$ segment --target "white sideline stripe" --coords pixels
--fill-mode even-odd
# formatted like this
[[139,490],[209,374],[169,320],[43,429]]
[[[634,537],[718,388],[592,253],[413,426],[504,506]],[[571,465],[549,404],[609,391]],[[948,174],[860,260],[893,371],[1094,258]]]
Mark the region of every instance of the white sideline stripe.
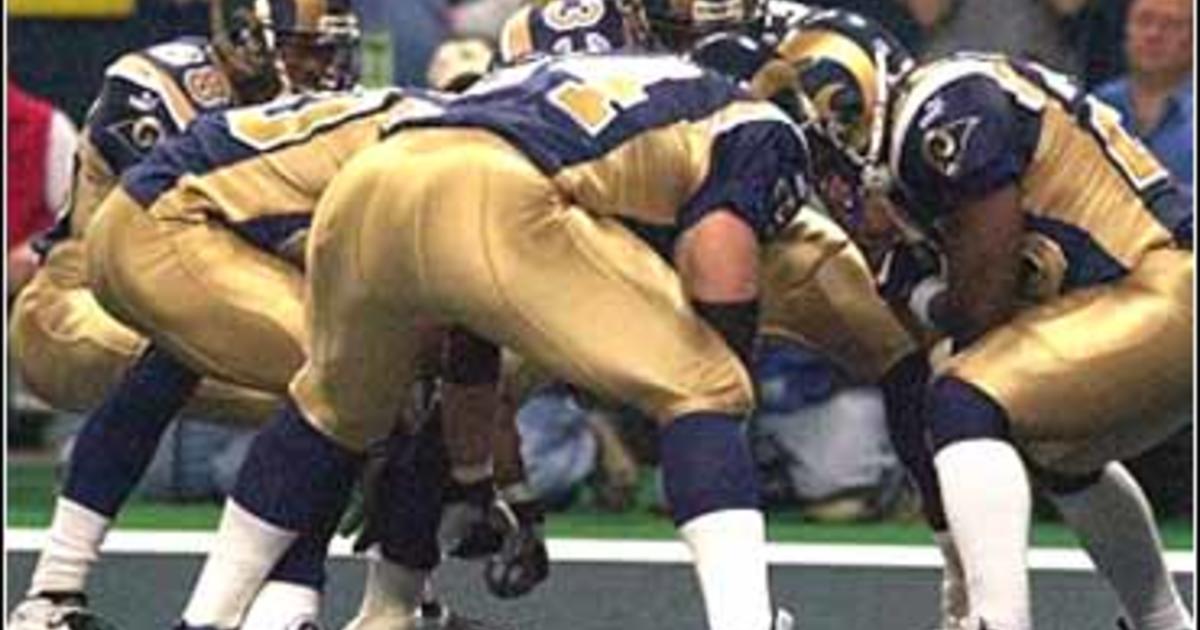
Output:
[[[843,544],[771,543],[768,547],[768,560],[774,566],[880,567],[901,568],[934,568],[942,566],[940,552],[932,546]],[[552,539],[547,542],[551,558],[557,562],[648,564],[678,564],[691,562],[689,553],[684,543],[673,541],[610,540],[588,539]],[[103,548],[105,552],[160,555],[207,553],[214,538],[213,532],[143,531],[118,531],[109,534]],[[1029,552],[1029,565],[1033,570],[1092,571],[1091,562],[1080,549],[1036,548]],[[5,546],[8,551],[38,551],[46,538],[45,529],[5,529]],[[1194,574],[1195,556],[1194,551],[1168,551],[1166,555],[1168,566],[1173,573]],[[344,538],[336,538],[330,553],[335,557],[351,557],[351,540]]]

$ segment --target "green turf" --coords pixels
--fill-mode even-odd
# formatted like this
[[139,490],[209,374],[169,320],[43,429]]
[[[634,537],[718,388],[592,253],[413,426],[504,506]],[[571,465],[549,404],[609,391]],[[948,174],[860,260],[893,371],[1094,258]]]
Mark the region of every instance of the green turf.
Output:
[[[779,512],[769,517],[769,535],[772,540],[786,542],[905,544],[924,544],[930,541],[928,530],[920,523],[890,522],[863,524],[817,524],[803,522],[795,513]],[[553,537],[675,539],[675,531],[668,519],[643,508],[620,514],[603,513],[589,507],[578,507],[566,512],[552,514],[548,522],[549,535]],[[43,527],[49,524],[55,484],[53,467],[47,464],[19,463],[8,467],[9,499],[7,521],[8,527]],[[135,499],[123,511],[118,521],[119,528],[204,530],[216,528],[220,507],[212,504],[179,504],[153,503]],[[1075,546],[1073,535],[1057,522],[1038,522],[1032,530],[1033,544],[1040,546]],[[1186,521],[1169,521],[1162,524],[1163,543],[1170,549],[1185,550],[1194,548],[1192,524]],[[640,505],[649,505],[645,497],[653,491],[647,487]]]

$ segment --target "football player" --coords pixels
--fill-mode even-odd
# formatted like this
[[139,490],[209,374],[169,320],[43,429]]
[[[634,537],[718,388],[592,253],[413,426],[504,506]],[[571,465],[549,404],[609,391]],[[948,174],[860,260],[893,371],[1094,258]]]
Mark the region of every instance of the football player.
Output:
[[[31,388],[57,408],[94,411],[78,438],[50,530],[51,534],[35,569],[27,599],[12,612],[10,628],[86,627],[90,618],[83,593],[87,575],[113,517],[149,461],[163,427],[186,397],[160,406],[146,396],[122,397],[121,380],[145,381],[148,373],[163,368],[159,382],[147,384],[152,388],[175,381],[194,384],[194,379],[151,348],[145,339],[107,314],[88,291],[83,237],[96,207],[122,174],[164,138],[180,132],[198,114],[270,99],[286,88],[304,90],[353,84],[356,77],[357,24],[346,3],[321,0],[275,0],[257,3],[230,0],[212,3],[212,40],[186,37],[122,56],[107,69],[100,94],[89,113],[77,159],[71,203],[41,244],[42,267],[15,305],[12,332],[14,358]],[[260,423],[277,403],[276,395],[214,379],[206,379],[197,386],[191,407],[199,412],[249,423]]]
[[970,615],[958,628],[1025,629],[1031,626],[1025,557],[1030,506],[1026,466],[1079,536],[1093,560],[1116,591],[1130,627],[1159,630],[1195,627],[1163,562],[1156,527],[1143,492],[1118,460],[1144,451],[1187,421],[1173,411],[1187,400],[1192,374],[1193,276],[1192,219],[1165,171],[1144,148],[1121,129],[1116,114],[1065,77],[1032,63],[997,56],[958,55],[895,73],[887,46],[856,40],[835,23],[820,18],[783,41],[817,110],[814,136],[838,154],[830,160],[850,188],[897,199],[899,229],[927,239],[945,255],[944,273],[909,283],[909,303],[920,319],[950,335],[954,350],[928,388],[926,416],[950,528],[966,574]]
[[[291,384],[291,404],[261,433],[242,472],[221,532],[222,540],[257,540],[254,563],[210,555],[192,596],[223,615],[184,615],[188,624],[235,624],[246,596],[296,533],[329,518],[330,505],[354,483],[364,447],[391,427],[415,350],[410,323],[426,316],[466,326],[589,390],[635,403],[662,424],[662,456],[666,489],[675,521],[693,552],[711,629],[786,627],[772,612],[764,555],[764,530],[750,457],[739,422],[754,402],[744,361],[756,330],[758,248],[791,219],[805,197],[806,152],[799,130],[775,107],[752,99],[727,80],[676,58],[640,59],[605,56],[546,60],[495,73],[441,109],[400,116],[387,140],[360,154],[334,179],[317,212],[309,242],[308,271],[312,337],[310,359]],[[614,218],[622,214],[679,231],[670,265]],[[480,346],[474,368],[460,377],[479,383],[495,378],[498,351]]]
[[[364,477],[364,524],[354,547],[366,551],[367,577],[359,610],[345,630],[404,630],[410,628],[487,628],[483,622],[464,618],[436,601],[428,578],[440,561],[442,541],[455,555],[478,555],[499,543],[502,547],[488,558],[484,576],[490,592],[505,598],[522,596],[548,576],[549,568],[542,535],[543,512],[539,501],[526,484],[514,416],[520,397],[506,377],[501,392],[494,414],[492,431],[473,426],[468,434],[439,436],[437,423],[429,422],[415,441],[394,436],[372,451],[381,451],[369,459]],[[490,70],[495,52],[485,40],[470,37],[447,40],[436,50],[427,74],[428,84],[438,89],[457,92],[467,88]],[[475,484],[456,484],[447,492],[442,482],[449,472],[443,439],[467,439],[477,448],[494,455],[490,478],[485,464]],[[455,544],[451,530],[469,530],[481,517],[497,524],[499,530],[475,529],[478,543]],[[500,501],[488,506],[494,488]],[[423,412],[436,416],[439,404]],[[435,381],[430,398],[439,398]],[[466,459],[486,462],[486,455]],[[472,501],[461,501],[465,495],[476,495]],[[464,554],[465,547],[476,551]]]
[[[922,349],[878,294],[872,269],[841,227],[814,213],[801,213],[796,222],[768,247],[764,263],[763,288],[763,333],[784,336],[815,349],[864,382],[878,383],[884,395],[888,428],[898,454],[917,482],[927,522],[938,532],[945,530],[936,478],[919,423],[920,386],[930,371]],[[785,63],[766,63],[772,60],[787,60],[791,52],[781,42],[815,11],[802,4],[778,0],[722,0],[718,2],[668,2],[664,0],[629,0],[622,5],[634,45],[647,49],[690,50],[695,60],[746,80],[756,92],[766,95],[779,94],[780,104],[793,111],[800,107],[787,87],[794,81],[794,71]],[[863,20],[864,30],[896,51],[895,59],[910,62],[901,45],[879,28]],[[827,169],[817,162],[813,175],[820,186]],[[953,550],[938,536],[949,558]]]

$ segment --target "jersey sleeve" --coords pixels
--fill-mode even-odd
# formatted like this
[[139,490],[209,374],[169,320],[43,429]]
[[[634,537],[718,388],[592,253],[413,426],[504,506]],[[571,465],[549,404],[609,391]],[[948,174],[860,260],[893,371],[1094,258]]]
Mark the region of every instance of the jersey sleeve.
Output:
[[107,68],[100,93],[88,114],[85,134],[113,174],[119,174],[140,160],[161,138],[178,133],[199,113],[224,109],[232,103],[232,90],[227,78],[213,63],[202,40],[194,38],[180,38],[125,55]]
[[767,117],[740,122],[718,132],[713,139],[707,172],[696,193],[687,201],[680,214],[678,223],[681,229],[686,229],[710,213],[720,209],[729,209],[748,224],[762,240],[767,240],[791,221],[808,196],[808,171],[810,163],[806,145],[800,131],[781,114],[777,117]]
[[915,107],[906,128],[901,128],[902,137],[893,164],[893,169],[899,177],[910,209],[920,222],[928,224],[965,203],[981,198],[1019,179],[1031,158],[1036,139],[1036,121],[1030,113],[1018,109],[1006,92],[989,77],[982,75],[965,75],[935,90]]
[[167,88],[162,84],[163,79],[145,68],[140,68],[122,59],[106,73],[100,93],[89,112],[86,124],[87,137],[113,174],[119,174],[142,159],[145,155],[162,137],[179,133],[184,123],[173,116],[164,93]]

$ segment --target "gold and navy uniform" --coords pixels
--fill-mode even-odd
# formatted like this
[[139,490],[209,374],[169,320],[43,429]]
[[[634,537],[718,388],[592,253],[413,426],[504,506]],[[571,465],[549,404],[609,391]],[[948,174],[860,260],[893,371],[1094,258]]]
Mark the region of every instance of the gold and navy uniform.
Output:
[[106,309],[199,371],[270,392],[281,392],[303,357],[302,243],[318,199],[334,174],[354,153],[377,140],[379,126],[387,114],[410,100],[399,89],[289,96],[258,106],[232,109],[196,119],[185,132],[162,142],[146,159],[126,172],[119,187],[103,203],[86,242],[92,289]]
[[[106,69],[100,93],[90,109],[80,139],[70,202],[53,228],[37,242],[43,265],[14,305],[11,332],[13,356],[27,386],[53,407],[81,413],[94,407],[146,347],[146,340],[105,312],[88,290],[83,237],[99,202],[115,186],[121,173],[138,162],[163,138],[180,132],[196,115],[229,107],[232,97],[227,79],[212,59],[205,39],[185,37],[123,55]],[[202,413],[245,421],[258,421],[271,411],[276,398],[229,384],[205,380],[193,398],[192,408]]]
[[1026,226],[1022,294],[1026,305],[1012,321],[993,330],[948,360],[947,372],[982,389],[1007,410],[1016,436],[1030,442],[1052,443],[1042,455],[1060,465],[1094,471],[1103,460],[1137,453],[1176,428],[1167,410],[1186,401],[1191,383],[1194,261],[1191,249],[1192,218],[1165,170],[1142,145],[1124,132],[1115,111],[1081,90],[1069,79],[1035,64],[996,56],[960,55],[919,67],[902,83],[894,103],[890,161],[911,218],[928,228],[959,207],[1010,185],[1018,189]]
[[461,324],[569,381],[611,399],[629,401],[661,421],[701,409],[739,414],[751,408],[753,394],[748,374],[720,336],[694,313],[677,274],[661,256],[623,225],[622,218],[677,231],[718,209],[730,209],[768,242],[790,221],[805,197],[806,146],[796,126],[772,104],[753,100],[730,81],[680,59],[587,55],[544,60],[495,73],[457,99],[427,113],[401,116],[389,126],[390,137],[355,157],[332,182],[316,213],[308,248],[311,352],[290,390],[308,418],[341,443],[358,450],[389,428],[401,403],[416,345],[411,322],[427,317]]
[[[916,349],[917,343],[877,292],[874,277],[867,260],[839,225],[815,213],[802,213],[796,222],[768,247],[764,256],[762,277],[762,332],[787,337],[823,354],[846,372],[866,382],[876,381],[901,359]],[[822,16],[822,10],[786,0],[773,0],[767,3],[760,38],[783,58],[794,62],[799,52],[791,35],[804,27],[805,21]],[[846,20],[853,20],[852,14],[846,14]]]
[[618,0],[553,0],[542,5],[526,5],[509,17],[502,27],[499,37],[499,59],[502,64],[511,65],[536,54],[603,53],[624,49],[628,44],[628,37]]
[[234,104],[231,85],[211,55],[207,40],[195,37],[184,37],[124,55],[106,69],[101,91],[89,110],[85,123],[70,209],[48,236],[50,246],[58,240],[82,234],[95,208],[115,185],[123,172],[143,159],[160,140],[179,133],[198,115],[224,109]]

